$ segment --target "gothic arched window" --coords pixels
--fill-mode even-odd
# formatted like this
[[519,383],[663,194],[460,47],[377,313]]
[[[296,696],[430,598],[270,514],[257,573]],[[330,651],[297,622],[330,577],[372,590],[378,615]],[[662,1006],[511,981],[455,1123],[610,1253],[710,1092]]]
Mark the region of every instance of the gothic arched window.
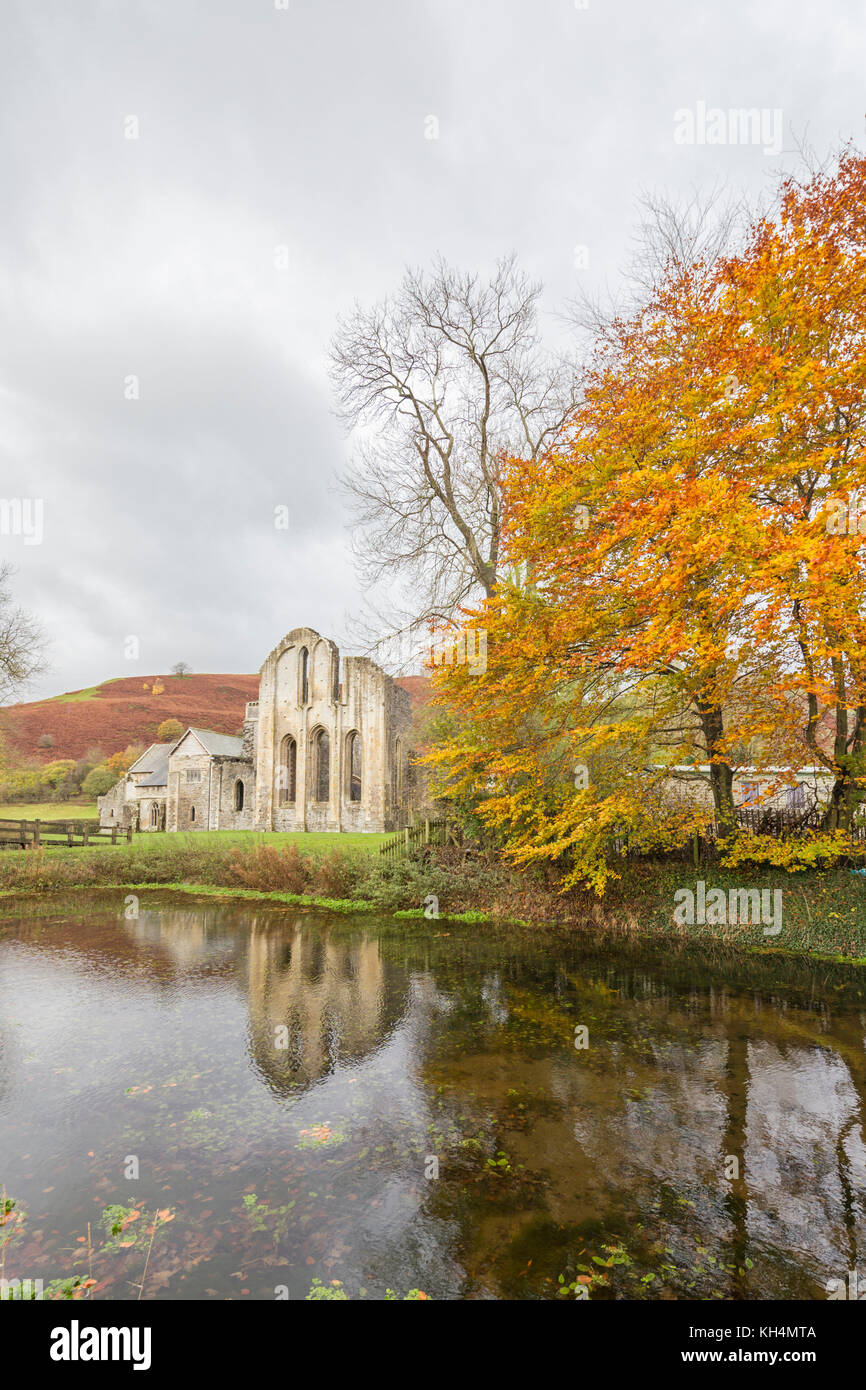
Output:
[[320,729],[314,736],[313,751],[313,785],[316,801],[327,802],[330,798],[330,744],[329,735],[324,729]]
[[347,735],[346,744],[346,797],[349,802],[360,802],[362,791],[362,749],[360,733],[353,731]]
[[403,762],[402,743],[399,738],[395,741],[392,774],[392,784],[393,798],[395,806],[401,806],[403,795]]
[[297,745],[295,739],[287,734],[282,741],[280,755],[280,760],[278,778],[279,800],[280,804],[294,803],[296,799],[297,753]]

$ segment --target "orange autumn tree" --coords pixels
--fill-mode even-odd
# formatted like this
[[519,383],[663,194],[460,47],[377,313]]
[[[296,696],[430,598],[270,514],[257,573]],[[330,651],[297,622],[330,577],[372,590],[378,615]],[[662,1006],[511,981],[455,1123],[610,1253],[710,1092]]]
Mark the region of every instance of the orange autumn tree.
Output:
[[[731,827],[734,819],[723,710],[735,697],[745,704],[749,680],[736,641],[749,588],[749,563],[755,529],[748,489],[715,468],[716,455],[726,444],[728,426],[720,375],[706,347],[705,321],[715,312],[715,286],[699,269],[667,285],[636,321],[616,326],[615,345],[606,344],[585,384],[584,400],[561,447],[536,466],[508,465],[508,557],[530,577],[527,582],[502,586],[475,621],[487,629],[487,672],[481,680],[458,666],[437,677],[443,697],[460,709],[460,732],[434,753],[450,795],[466,797],[472,787],[483,788],[478,814],[502,835],[518,863],[552,860],[569,866],[566,882],[589,881],[601,890],[610,872],[610,842],[621,833],[643,848],[667,847],[706,823],[714,813],[688,799],[664,799],[672,767],[708,761],[716,817]],[[706,517],[716,515],[725,523],[707,528]]]
[[[487,629],[487,671],[482,680],[460,666],[438,673],[439,697],[456,712],[455,731],[433,754],[446,796],[475,799],[481,820],[499,833],[517,862],[552,861],[566,868],[565,884],[586,880],[601,890],[611,872],[610,843],[617,833],[648,849],[680,842],[712,814],[692,799],[670,797],[672,777],[694,777],[682,765],[708,764],[714,817],[723,837],[735,832],[732,779],[737,760],[766,765],[783,750],[793,760],[806,709],[806,739],[815,748],[816,708],[859,706],[861,592],[857,544],[834,547],[821,518],[829,490],[863,471],[859,437],[862,249],[856,208],[837,235],[840,203],[863,193],[863,164],[846,154],[835,176],[782,186],[779,217],[757,224],[742,257],[670,276],[640,316],[615,325],[586,378],[584,397],[559,448],[540,461],[511,460],[506,471],[506,554],[524,581],[503,585],[470,622]],[[828,431],[828,422],[844,404],[846,427]],[[830,331],[825,319],[832,306],[842,313]],[[855,749],[860,715],[846,740]],[[849,789],[852,769],[836,768]]]
[[[774,691],[778,722],[805,742],[812,760],[833,772],[834,784],[824,821],[827,829],[847,828],[863,794],[866,729],[866,627],[864,623],[864,531],[858,509],[866,473],[866,158],[846,149],[834,170],[783,183],[778,217],[759,224],[744,255],[725,264],[723,305],[737,333],[729,333],[728,357],[738,434],[734,461],[779,539],[768,601],[762,611],[761,640],[775,643],[780,674]],[[829,725],[830,738],[819,738],[822,724]]]

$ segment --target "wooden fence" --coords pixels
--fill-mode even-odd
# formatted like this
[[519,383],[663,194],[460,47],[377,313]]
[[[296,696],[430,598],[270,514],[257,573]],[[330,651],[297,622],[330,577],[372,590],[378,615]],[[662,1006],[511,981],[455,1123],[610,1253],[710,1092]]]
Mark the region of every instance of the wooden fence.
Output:
[[816,805],[806,809],[762,807],[739,807],[736,812],[738,826],[753,832],[777,837],[799,831],[817,830],[821,828],[822,812]]
[[[784,808],[737,808],[736,815],[738,828],[775,838],[785,837],[795,840],[804,832],[820,830],[822,821],[821,810],[812,806],[807,811]],[[650,857],[659,857],[669,860],[690,862],[697,866],[714,862],[717,858],[718,826],[711,822],[700,832],[695,832],[685,844],[671,850],[650,852]],[[614,852],[623,857],[641,859],[645,853],[632,847],[626,834],[614,835],[613,844]],[[866,842],[866,819],[855,821],[848,833],[851,846]]]
[[101,827],[99,820],[89,819],[53,821],[45,820],[20,820],[0,819],[0,846],[25,848],[41,846],[54,847],[62,845],[84,847],[96,841],[103,841],[115,844],[120,840],[132,841],[132,827]]
[[380,847],[379,854],[390,861],[410,856],[415,851],[429,845],[460,844],[459,832],[456,827],[444,820],[425,819],[424,821],[395,833]]

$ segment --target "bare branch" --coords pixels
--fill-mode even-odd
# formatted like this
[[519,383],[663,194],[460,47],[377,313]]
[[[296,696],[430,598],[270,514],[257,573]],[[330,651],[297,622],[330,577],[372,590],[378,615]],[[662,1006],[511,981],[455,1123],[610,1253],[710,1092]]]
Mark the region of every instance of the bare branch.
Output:
[[385,579],[404,590],[415,623],[436,617],[451,621],[459,608],[480,594],[491,594],[497,582],[502,520],[499,459],[506,453],[533,458],[550,446],[577,402],[575,366],[543,352],[538,343],[537,308],[542,286],[527,279],[511,256],[500,262],[488,280],[437,261],[430,274],[409,269],[395,295],[369,310],[358,306],[339,326],[331,350],[331,375],[342,420],[359,433],[351,465],[341,482],[352,507],[353,543],[361,583],[370,588]]
[[30,615],[14,603],[11,586],[14,567],[5,561],[0,564],[0,704],[6,704],[19,695],[31,680],[45,669],[44,649],[45,641],[40,627]]

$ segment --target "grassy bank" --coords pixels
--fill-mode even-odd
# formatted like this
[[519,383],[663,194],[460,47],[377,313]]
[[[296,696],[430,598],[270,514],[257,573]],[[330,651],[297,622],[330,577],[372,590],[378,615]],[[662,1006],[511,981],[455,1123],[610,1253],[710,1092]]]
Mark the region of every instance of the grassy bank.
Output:
[[[803,953],[866,964],[866,877],[852,874],[846,867],[798,873],[756,868],[686,870],[681,864],[629,864],[621,879],[601,902],[584,901],[598,925],[644,937],[664,938],[674,935],[696,941],[713,941],[754,951]],[[731,894],[744,889],[773,894],[781,891],[781,931],[765,930],[765,925],[732,922],[674,923],[676,894],[685,888],[695,892],[699,880],[704,882],[706,896],[714,888],[720,889],[729,903]]]
[[366,854],[376,853],[391,834],[349,832],[337,834],[326,832],[201,831],[197,832],[143,833],[133,839],[139,853],[155,857],[182,855],[200,850],[223,851],[236,848],[248,852],[261,844],[284,849],[294,845],[300,852],[319,855],[356,850]]
[[[754,952],[784,952],[866,963],[866,878],[841,869],[791,874],[779,869],[691,870],[682,865],[644,862],[628,864],[602,900],[585,890],[561,895],[552,886],[517,873],[493,858],[463,858],[458,852],[442,850],[429,859],[386,862],[374,852],[379,837],[199,835],[138,836],[132,843],[90,851],[62,848],[0,852],[0,892],[17,897],[73,887],[116,887],[137,891],[156,887],[208,896],[260,898],[345,911],[379,910],[409,922],[438,917],[467,922],[506,921],[587,930],[609,936],[714,942]],[[676,922],[677,892],[695,889],[701,879],[707,893],[720,888],[727,902],[742,890],[767,894],[774,911],[769,932],[762,922],[710,921]],[[781,918],[775,918],[776,892],[781,892]]]

